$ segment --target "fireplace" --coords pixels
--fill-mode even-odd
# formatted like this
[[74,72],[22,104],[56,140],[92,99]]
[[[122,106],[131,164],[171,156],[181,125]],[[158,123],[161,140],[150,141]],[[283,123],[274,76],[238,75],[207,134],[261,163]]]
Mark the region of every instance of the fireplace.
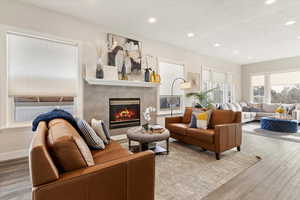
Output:
[[109,123],[110,129],[123,128],[125,127],[140,126],[141,123],[140,118],[140,99],[138,98],[112,98],[110,99],[109,100]]

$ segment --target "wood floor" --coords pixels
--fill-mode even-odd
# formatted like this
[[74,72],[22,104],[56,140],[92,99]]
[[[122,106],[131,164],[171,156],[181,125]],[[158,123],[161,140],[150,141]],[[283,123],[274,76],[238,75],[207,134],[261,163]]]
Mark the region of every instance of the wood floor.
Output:
[[[262,157],[262,160],[252,167],[237,176],[204,198],[204,200],[281,200],[287,200],[300,199],[300,144],[281,140],[248,134],[244,134],[244,138],[242,150],[249,153]],[[29,177],[28,164],[26,159],[19,160],[0,163],[0,200],[31,200],[31,191],[29,181]]]

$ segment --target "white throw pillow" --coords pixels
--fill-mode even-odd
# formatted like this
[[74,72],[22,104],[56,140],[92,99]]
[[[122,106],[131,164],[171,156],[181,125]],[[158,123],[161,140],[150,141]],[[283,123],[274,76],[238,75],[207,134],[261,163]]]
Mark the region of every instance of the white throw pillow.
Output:
[[109,143],[103,129],[102,124],[102,120],[100,120],[92,119],[91,121],[91,125],[94,130],[97,134],[103,141],[106,145],[107,144]]
[[235,105],[237,113],[238,112],[242,112],[242,108],[240,104],[238,103],[233,103],[233,105]]
[[197,122],[197,128],[206,129],[207,129],[210,119],[211,115],[211,112],[213,111],[209,110],[207,111],[206,111],[195,113],[196,118]]

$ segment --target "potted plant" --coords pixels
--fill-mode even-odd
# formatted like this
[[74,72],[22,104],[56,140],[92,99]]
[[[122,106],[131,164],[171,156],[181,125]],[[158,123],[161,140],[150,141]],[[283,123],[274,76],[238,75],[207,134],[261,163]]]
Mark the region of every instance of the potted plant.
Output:
[[188,93],[187,92],[186,97],[194,97],[197,101],[196,105],[194,106],[197,108],[208,108],[212,106],[212,102],[209,97],[209,94],[218,88],[214,88],[203,92],[199,91],[201,92],[194,92]]

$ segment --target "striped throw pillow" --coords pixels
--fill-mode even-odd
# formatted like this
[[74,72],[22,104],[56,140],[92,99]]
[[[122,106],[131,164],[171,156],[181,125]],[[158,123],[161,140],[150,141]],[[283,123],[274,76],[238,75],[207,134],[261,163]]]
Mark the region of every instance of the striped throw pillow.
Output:
[[77,120],[77,124],[79,128],[81,131],[82,135],[84,138],[89,147],[93,149],[101,150],[105,148],[104,142],[101,139],[97,134],[90,126],[85,120],[79,119]]
[[92,119],[91,122],[91,126],[93,129],[102,140],[105,144],[108,144],[109,143],[105,133],[102,126],[102,120],[100,120]]

